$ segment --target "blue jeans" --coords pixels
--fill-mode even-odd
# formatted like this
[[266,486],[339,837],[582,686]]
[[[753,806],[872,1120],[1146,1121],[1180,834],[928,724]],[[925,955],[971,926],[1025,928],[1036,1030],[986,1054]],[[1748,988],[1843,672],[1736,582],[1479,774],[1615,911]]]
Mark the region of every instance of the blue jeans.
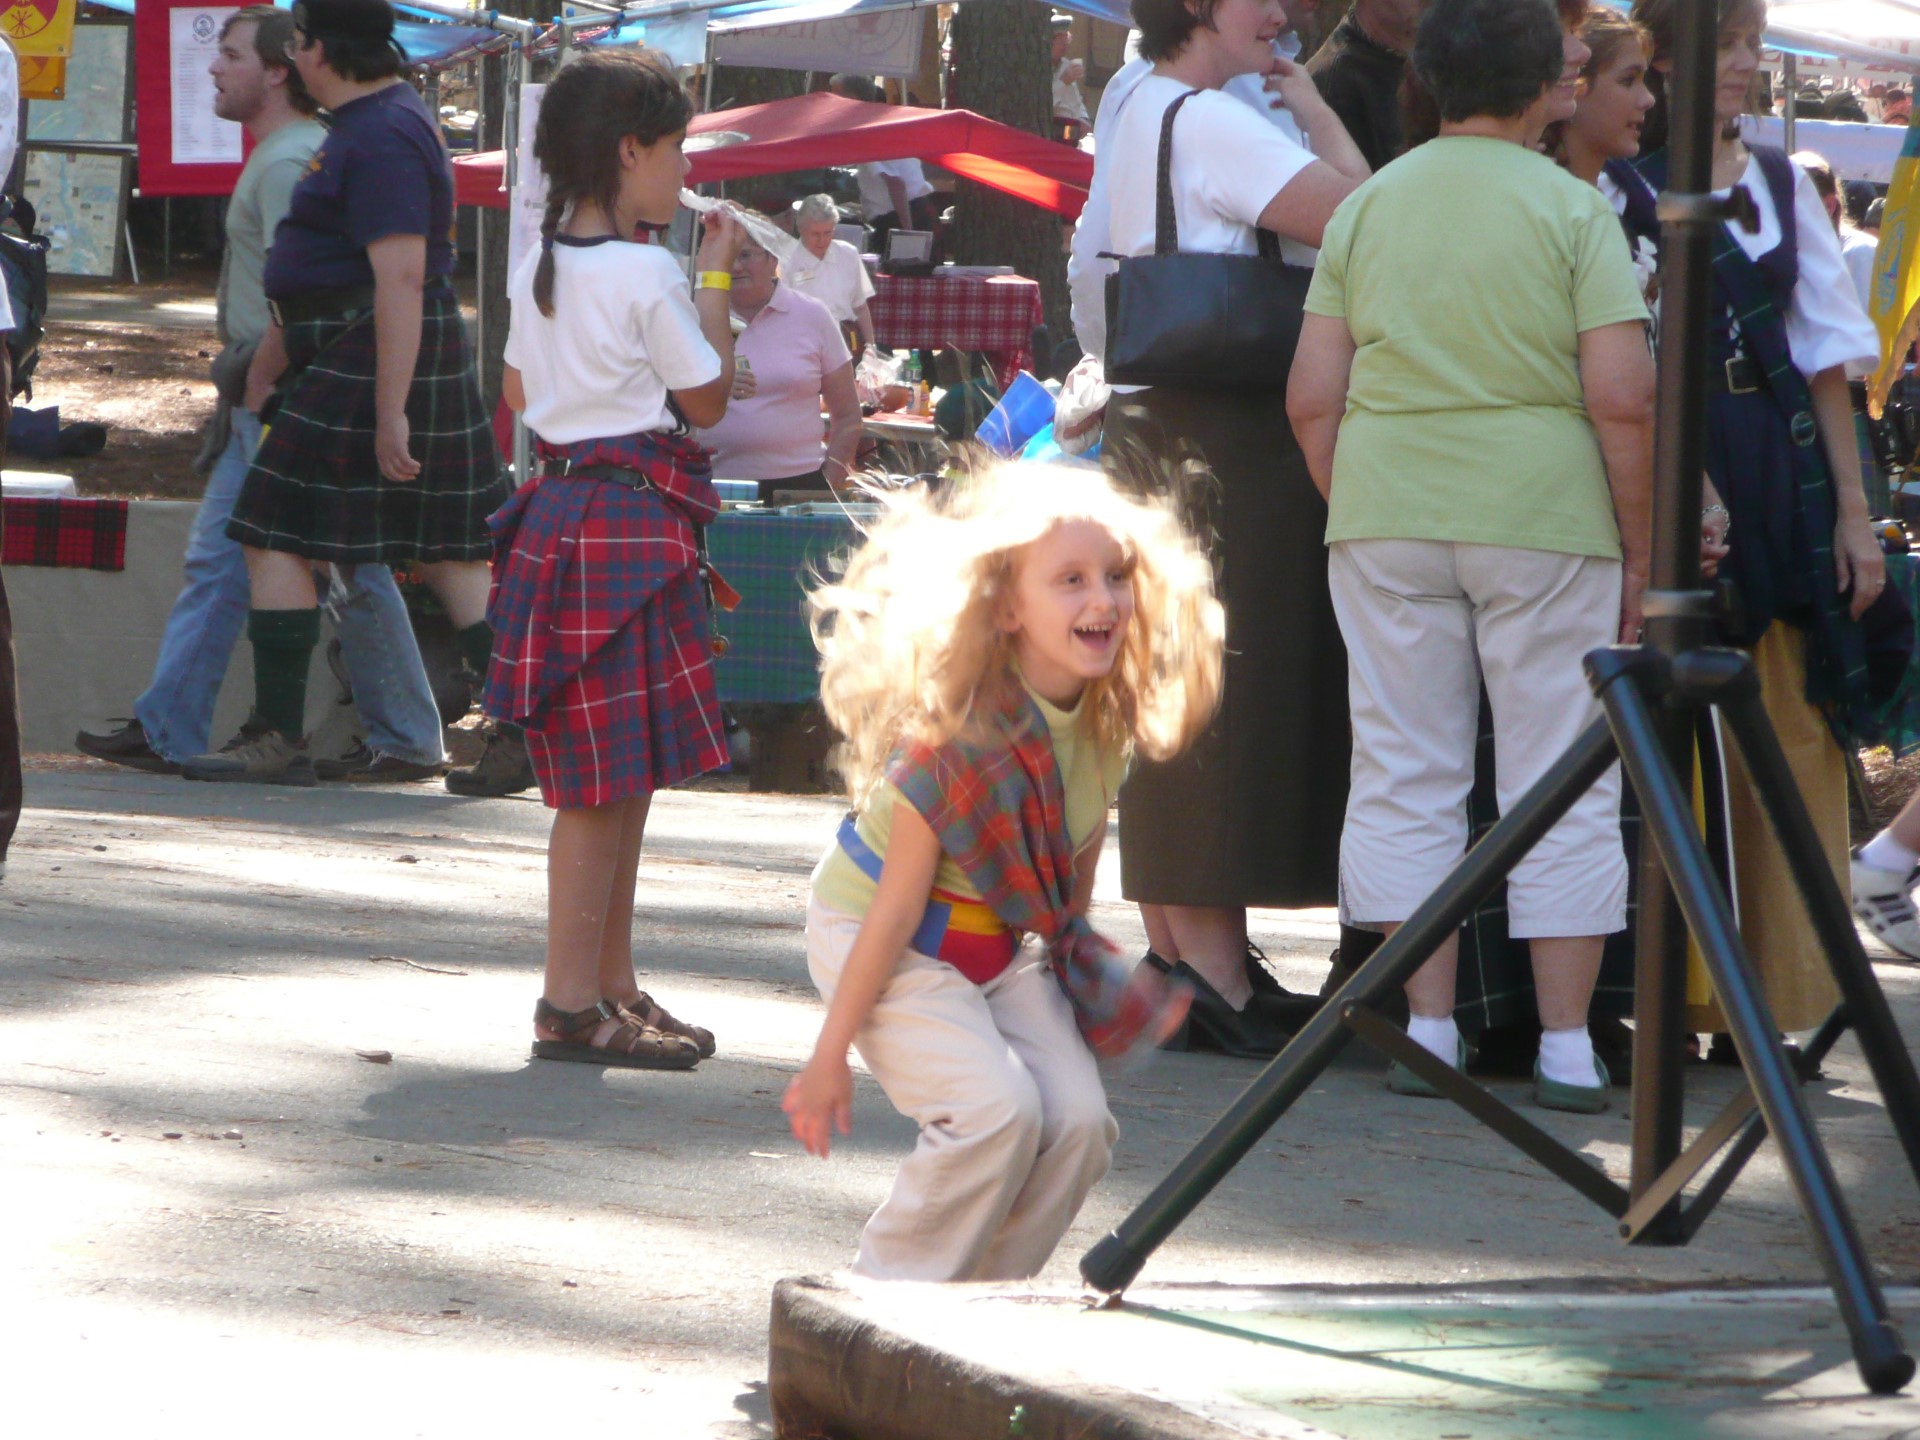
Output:
[[[184,565],[185,584],[170,613],[151,683],[133,707],[152,750],[176,762],[209,752],[214,708],[234,646],[241,636],[250,604],[250,586],[242,548],[225,531],[262,432],[256,416],[235,408],[229,443],[212,470],[188,541]],[[330,602],[359,707],[373,748],[416,763],[438,763],[444,756],[442,727],[406,610],[390,571],[383,566],[338,567]]]

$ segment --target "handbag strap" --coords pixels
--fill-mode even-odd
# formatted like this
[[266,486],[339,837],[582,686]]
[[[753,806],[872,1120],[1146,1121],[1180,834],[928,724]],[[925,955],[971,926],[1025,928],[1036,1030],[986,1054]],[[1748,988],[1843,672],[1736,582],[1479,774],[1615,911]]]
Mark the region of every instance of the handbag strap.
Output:
[[[1163,257],[1179,253],[1177,222],[1170,175],[1174,123],[1178,113],[1186,102],[1201,92],[1195,88],[1184,93],[1169,105],[1163,117],[1158,157],[1156,209],[1155,255]],[[1279,257],[1279,238],[1256,224],[1257,253],[1263,258],[1271,260]]]

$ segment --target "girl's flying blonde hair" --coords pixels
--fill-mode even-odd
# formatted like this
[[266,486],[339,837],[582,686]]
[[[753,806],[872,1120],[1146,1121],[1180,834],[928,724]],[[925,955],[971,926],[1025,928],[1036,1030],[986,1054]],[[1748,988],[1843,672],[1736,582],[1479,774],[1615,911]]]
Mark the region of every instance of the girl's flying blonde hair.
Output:
[[974,726],[989,725],[1016,686],[1010,637],[1001,624],[1021,550],[1065,522],[1091,520],[1116,538],[1131,572],[1136,610],[1120,655],[1108,675],[1090,683],[1081,701],[1086,731],[1105,754],[1136,750],[1152,760],[1171,758],[1195,740],[1214,716],[1221,692],[1224,621],[1209,562],[1166,502],[1122,496],[1101,473],[1077,467],[1008,462],[957,481],[938,499],[917,492],[884,497],[888,512],[849,559],[842,576],[811,591],[812,630],[822,657],[821,698],[827,717],[844,739],[834,758],[856,810],[866,804],[894,751],[906,743],[942,744]]

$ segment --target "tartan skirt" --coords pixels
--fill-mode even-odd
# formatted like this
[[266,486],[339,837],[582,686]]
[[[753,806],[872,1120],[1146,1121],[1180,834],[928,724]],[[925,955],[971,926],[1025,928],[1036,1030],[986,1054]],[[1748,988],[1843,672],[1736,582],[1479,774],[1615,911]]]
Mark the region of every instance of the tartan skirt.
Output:
[[245,545],[347,564],[486,560],[489,553],[487,518],[507,497],[508,485],[477,381],[458,302],[449,290],[429,290],[424,298],[421,343],[407,404],[411,452],[422,468],[415,480],[399,484],[382,478],[375,456],[375,327],[371,309],[290,324],[285,331],[290,374],[238,498],[227,535]]
[[544,803],[556,809],[583,808],[651,793],[725,766],[728,754],[712,662],[707,609],[691,527],[658,493],[608,480],[541,476],[517,491],[490,521],[495,545],[494,580],[487,613],[495,633],[495,651],[482,704],[488,715],[524,725],[528,752]]

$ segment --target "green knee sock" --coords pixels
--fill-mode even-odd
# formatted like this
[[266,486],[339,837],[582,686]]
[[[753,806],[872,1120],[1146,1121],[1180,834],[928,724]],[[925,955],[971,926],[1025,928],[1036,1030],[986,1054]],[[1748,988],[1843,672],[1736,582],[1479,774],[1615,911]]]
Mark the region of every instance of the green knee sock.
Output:
[[319,608],[285,610],[250,610],[247,630],[253,647],[256,691],[255,715],[261,722],[293,740],[303,736],[308,669],[321,632]]
[[[490,663],[494,636],[491,625],[484,619],[455,632],[454,639],[459,653],[466,667],[484,683]],[[500,721],[495,727],[502,733],[517,740],[523,733],[521,727]]]

